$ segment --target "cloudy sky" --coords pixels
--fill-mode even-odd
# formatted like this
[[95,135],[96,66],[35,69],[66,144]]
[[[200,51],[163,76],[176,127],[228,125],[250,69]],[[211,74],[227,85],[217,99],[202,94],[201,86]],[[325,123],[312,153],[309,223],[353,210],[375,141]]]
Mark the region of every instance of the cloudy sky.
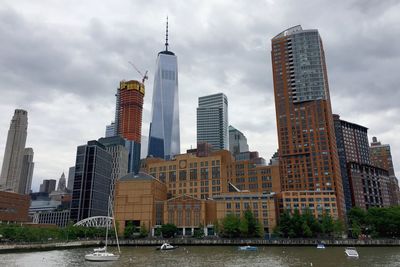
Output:
[[224,91],[229,101],[229,122],[247,136],[251,150],[257,150],[268,160],[277,148],[276,126],[270,53],[270,39],[284,29],[299,24],[305,29],[318,28],[323,40],[327,63],[333,110],[343,119],[369,127],[369,137],[376,136],[384,143],[390,143],[398,178],[400,174],[400,115],[399,65],[400,61],[400,1],[371,0],[332,1],[312,0],[303,1],[273,0],[232,1],[218,0],[209,1],[115,0],[111,1],[81,0],[55,1],[1,0],[0,7],[0,163],[3,158],[8,128],[15,108],[27,109],[29,117],[27,146],[33,147],[35,152],[35,165],[33,189],[37,190],[42,179],[57,178],[75,162],[76,146],[104,135],[105,125],[110,123],[114,116],[115,92],[120,80],[141,78],[127,62],[133,61],[139,69],[149,71],[145,99],[142,134],[147,136],[149,122],[156,55],[164,48],[165,17],[169,15],[170,35],[170,49],[178,55],[181,137],[181,153],[196,144],[196,109],[198,96]]

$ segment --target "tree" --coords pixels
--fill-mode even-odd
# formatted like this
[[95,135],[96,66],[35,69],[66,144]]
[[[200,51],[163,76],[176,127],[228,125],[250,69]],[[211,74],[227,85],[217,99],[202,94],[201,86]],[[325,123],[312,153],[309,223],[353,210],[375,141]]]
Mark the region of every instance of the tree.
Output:
[[333,232],[334,228],[334,223],[332,218],[329,214],[325,213],[324,213],[321,220],[321,226],[322,234],[326,236],[330,236]]
[[125,227],[124,232],[124,238],[134,238],[134,235],[136,228],[135,226],[130,220]]
[[140,237],[147,237],[148,235],[148,230],[147,230],[145,225],[143,223],[140,228]]
[[223,235],[231,238],[234,237],[238,237],[240,233],[240,228],[239,230],[240,224],[240,218],[235,215],[231,213],[228,213],[224,219],[223,217],[222,224],[222,233]]
[[302,225],[302,236],[305,237],[309,238],[312,237],[313,234],[309,226],[305,220]]
[[[247,209],[244,214],[243,218],[246,222],[247,226],[247,236],[250,237],[258,237],[262,236],[262,234],[263,230],[261,225],[250,209]],[[243,231],[242,234],[244,234]]]
[[173,237],[177,232],[177,227],[173,224],[167,223],[169,224],[163,224],[161,227],[161,232],[163,237],[168,238]]

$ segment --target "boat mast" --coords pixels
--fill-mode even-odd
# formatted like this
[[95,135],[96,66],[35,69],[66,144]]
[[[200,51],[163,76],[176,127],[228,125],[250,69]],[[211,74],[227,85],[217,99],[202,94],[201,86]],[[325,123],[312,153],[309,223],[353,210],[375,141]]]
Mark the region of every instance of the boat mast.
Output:
[[111,214],[114,226],[115,235],[118,249],[119,254],[121,254],[119,243],[117,231],[115,218],[114,216],[113,209],[111,206]]

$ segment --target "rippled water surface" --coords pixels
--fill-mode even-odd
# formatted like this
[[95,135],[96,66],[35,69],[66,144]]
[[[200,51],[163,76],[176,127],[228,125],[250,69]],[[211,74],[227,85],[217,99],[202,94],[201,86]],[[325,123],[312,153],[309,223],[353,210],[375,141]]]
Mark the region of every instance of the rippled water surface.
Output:
[[76,249],[0,254],[0,266],[33,266],[37,267],[46,266],[155,266],[172,266],[176,267],[185,266],[297,266],[310,266],[314,267],[323,266],[330,266],[334,267],[343,266],[365,266],[370,267],[377,266],[396,266],[400,267],[400,247],[381,247],[377,248],[369,247],[363,247],[357,248],[360,255],[360,259],[350,259],[345,256],[344,251],[344,247],[328,247],[324,250],[319,250],[314,247],[259,247],[258,251],[238,251],[237,247],[223,246],[208,247],[204,246],[191,246],[187,247],[181,247],[172,251],[156,251],[154,247],[123,247],[121,259],[116,262],[107,262],[99,263],[85,262],[84,255],[92,251],[92,248],[80,248]]

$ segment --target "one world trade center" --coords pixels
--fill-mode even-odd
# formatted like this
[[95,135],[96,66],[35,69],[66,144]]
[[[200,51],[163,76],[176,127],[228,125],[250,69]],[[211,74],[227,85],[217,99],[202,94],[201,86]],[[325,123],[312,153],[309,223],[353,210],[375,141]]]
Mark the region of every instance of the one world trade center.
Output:
[[152,119],[150,125],[149,137],[148,156],[170,159],[175,155],[180,154],[180,138],[179,115],[178,79],[177,58],[174,53],[168,50],[168,19],[167,21],[165,50],[158,53],[154,82],[152,105]]

